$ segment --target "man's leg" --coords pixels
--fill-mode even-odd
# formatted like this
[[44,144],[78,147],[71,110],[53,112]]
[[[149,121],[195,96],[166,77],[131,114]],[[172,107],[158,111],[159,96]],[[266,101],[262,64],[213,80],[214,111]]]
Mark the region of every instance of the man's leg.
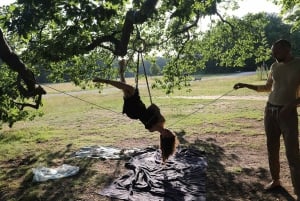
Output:
[[269,162],[269,167],[272,179],[272,182],[268,184],[265,188],[267,190],[271,189],[280,185],[280,178],[279,180],[280,168],[279,154],[280,146],[280,139],[281,131],[279,126],[278,117],[278,112],[274,111],[273,111],[267,107],[266,106],[264,120],[265,130],[267,141],[268,158]]
[[286,117],[281,120],[281,126],[282,128],[285,145],[286,150],[286,154],[288,161],[290,169],[292,182],[294,189],[295,194],[300,198],[300,161],[299,142],[298,119],[298,115],[296,109],[295,109]]

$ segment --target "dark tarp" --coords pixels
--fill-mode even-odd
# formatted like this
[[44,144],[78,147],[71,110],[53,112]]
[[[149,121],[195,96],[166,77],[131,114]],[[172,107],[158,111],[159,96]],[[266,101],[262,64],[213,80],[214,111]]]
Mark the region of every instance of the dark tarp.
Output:
[[103,189],[98,194],[123,200],[142,201],[201,201],[205,201],[206,188],[205,187],[207,162],[203,152],[193,149],[179,149],[174,156],[170,157],[166,164],[161,164],[161,155],[158,149],[148,148],[143,150],[132,157],[124,166],[129,169],[128,173],[117,179],[111,184]]

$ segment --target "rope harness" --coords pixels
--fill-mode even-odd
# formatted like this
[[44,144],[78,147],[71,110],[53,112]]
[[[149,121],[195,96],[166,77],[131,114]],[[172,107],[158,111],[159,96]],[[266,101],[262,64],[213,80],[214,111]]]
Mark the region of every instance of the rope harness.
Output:
[[144,61],[143,56],[143,52],[145,51],[146,47],[146,41],[141,38],[139,30],[137,26],[136,25],[137,32],[137,36],[134,42],[133,43],[133,47],[136,52],[138,52],[136,75],[135,80],[136,84],[136,88],[138,88],[139,70],[140,60],[141,60],[143,68],[143,70],[146,81],[147,88],[149,96],[150,102],[152,105],[152,98],[149,84],[148,79],[148,78]]

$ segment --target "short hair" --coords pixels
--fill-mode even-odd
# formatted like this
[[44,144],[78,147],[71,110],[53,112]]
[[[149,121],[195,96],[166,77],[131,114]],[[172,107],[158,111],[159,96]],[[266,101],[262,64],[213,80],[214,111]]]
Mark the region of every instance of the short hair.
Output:
[[291,49],[291,44],[288,40],[284,39],[280,39],[276,41],[275,41],[273,45],[273,46],[277,45],[275,46],[279,45],[283,47],[285,47],[289,49]]

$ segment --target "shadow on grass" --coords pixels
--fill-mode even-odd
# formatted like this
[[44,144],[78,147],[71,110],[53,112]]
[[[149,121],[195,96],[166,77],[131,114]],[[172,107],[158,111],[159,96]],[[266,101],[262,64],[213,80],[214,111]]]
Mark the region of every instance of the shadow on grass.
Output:
[[186,133],[182,131],[176,134],[180,143],[180,144],[195,148],[205,152],[208,166],[206,177],[206,197],[207,201],[220,201],[241,200],[272,201],[277,200],[275,199],[290,201],[294,201],[294,198],[283,188],[275,189],[267,192],[263,190],[264,186],[262,185],[270,181],[269,171],[263,168],[239,168],[231,170],[224,165],[224,161],[233,161],[237,164],[240,157],[234,154],[226,155],[223,148],[216,144],[216,140],[212,138],[204,140],[197,139],[193,143],[189,143],[185,138]]
[[[111,170],[109,173],[104,171],[103,173],[92,166],[100,162],[106,163],[106,161],[101,161],[101,159],[83,158],[70,158],[70,149],[71,145],[68,145],[65,149],[54,152],[44,152],[41,154],[24,156],[22,159],[10,160],[5,163],[5,167],[1,174],[3,183],[0,186],[0,200],[10,201],[10,200],[33,201],[38,201],[42,200],[47,201],[58,201],[81,200],[82,194],[87,193],[87,188],[90,192],[88,194],[94,193],[93,190],[97,190],[101,185],[105,185],[112,182],[120,172],[123,165],[122,160],[116,161],[115,159],[111,166]],[[45,182],[34,182],[33,177],[32,168],[37,167],[39,163],[37,161],[41,158],[43,158],[43,164],[47,164],[48,167],[55,167],[64,163],[80,167],[79,173],[71,177],[64,178],[53,180],[49,180]],[[83,198],[82,200],[89,200],[87,197],[87,199]]]
[[[61,150],[55,152],[47,151],[40,154],[25,154],[22,159],[11,160],[1,164],[0,171],[1,175],[0,192],[0,200],[6,200],[37,201],[41,200],[46,201],[88,200],[105,200],[99,196],[95,195],[100,199],[89,199],[88,196],[106,185],[111,183],[124,169],[124,160],[113,161],[100,161],[99,159],[83,158],[78,159],[70,158],[70,149],[72,145],[69,145]],[[276,198],[289,201],[295,200],[285,189],[281,188],[271,192],[263,192],[263,184],[269,181],[268,170],[261,168],[241,168],[237,170],[230,170],[224,165],[223,161],[232,161],[238,163],[239,156],[235,155],[226,155],[224,149],[218,145],[214,139],[206,139],[204,140],[198,139],[191,143],[185,139],[186,133],[183,131],[176,133],[179,141],[182,146],[189,146],[205,152],[208,164],[206,179],[206,195],[207,201],[222,201],[241,200],[272,201]],[[36,167],[40,158],[43,158],[49,166],[56,165],[54,161],[58,159],[67,164],[79,166],[80,170],[78,174],[71,177],[39,183],[35,183],[31,180],[33,179],[32,168]],[[106,165],[106,171],[99,171],[95,166],[100,163]]]

